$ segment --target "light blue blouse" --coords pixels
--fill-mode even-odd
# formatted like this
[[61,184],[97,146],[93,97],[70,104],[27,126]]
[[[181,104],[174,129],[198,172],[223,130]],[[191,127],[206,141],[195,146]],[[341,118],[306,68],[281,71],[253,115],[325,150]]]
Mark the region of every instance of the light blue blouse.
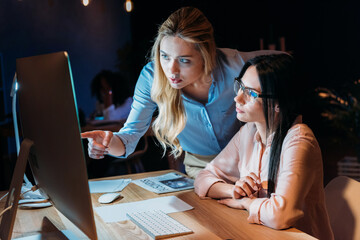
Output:
[[[233,85],[234,83],[234,78],[238,76],[245,62],[249,59],[258,55],[268,54],[272,52],[268,51],[240,52],[234,49],[224,49],[218,49],[217,60],[217,65],[212,74],[212,84],[209,90],[208,101],[205,105],[194,100],[182,94],[182,96],[187,118],[186,126],[178,136],[179,141],[184,151],[201,155],[211,155],[218,154],[227,144],[239,129],[241,124],[236,117],[235,104],[234,100],[235,94]],[[153,114],[157,108],[157,104],[151,100],[150,94],[153,81],[154,63],[150,61],[142,70],[136,85],[133,100],[132,108],[130,113],[124,126],[116,135],[121,138],[126,148],[126,154],[121,157],[126,157],[133,152],[141,136],[143,136],[149,127],[152,119]]]

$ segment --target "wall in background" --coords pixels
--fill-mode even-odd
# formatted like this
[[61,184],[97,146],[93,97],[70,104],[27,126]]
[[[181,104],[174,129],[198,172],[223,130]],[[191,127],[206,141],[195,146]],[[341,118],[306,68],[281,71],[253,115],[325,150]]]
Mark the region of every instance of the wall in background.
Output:
[[15,139],[7,136],[11,136],[12,127],[10,90],[16,68],[16,59],[18,58],[54,52],[61,51],[68,51],[72,70],[78,108],[87,116],[95,109],[95,98],[91,97],[90,84],[93,77],[103,69],[117,70],[117,50],[123,46],[126,42],[131,41],[130,18],[124,9],[122,0],[93,0],[86,8],[80,0],[6,0],[0,2],[0,61],[0,78],[2,77],[3,83],[0,87],[1,105],[5,104],[5,112],[7,119],[1,116],[0,122],[6,127],[1,129],[0,143],[1,147],[0,172],[0,189],[7,189],[14,165]]
[[335,86],[359,78],[359,67],[360,15],[356,13],[360,7],[356,0],[345,0],[340,4],[336,1],[303,1],[299,2],[258,0],[258,1],[233,1],[218,2],[199,0],[176,0],[172,1],[162,0],[153,1],[135,0],[133,13],[129,14],[124,11],[122,0],[92,0],[88,6],[84,7],[80,0],[65,1],[55,0],[29,1],[25,0],[0,1],[0,51],[3,57],[3,73],[7,103],[6,109],[9,114],[10,100],[9,96],[12,79],[15,71],[15,62],[16,58],[63,50],[69,51],[75,84],[78,106],[89,116],[96,100],[90,96],[90,81],[102,69],[118,70],[118,61],[117,50],[123,47],[126,42],[132,42],[125,59],[121,59],[124,69],[131,69],[134,83],[141,68],[146,62],[145,58],[151,46],[158,27],[167,16],[179,7],[192,5],[202,10],[214,26],[216,40],[219,47],[230,47],[245,51],[259,50],[260,46],[260,38],[264,39],[264,47],[273,42],[279,50],[279,37],[285,37],[286,50],[292,51],[303,68],[306,77],[305,81],[312,86],[323,85]]
[[6,99],[6,111],[10,114],[10,89],[16,66],[16,58],[24,57],[59,51],[68,51],[70,58],[78,106],[87,116],[94,110],[95,100],[90,93],[90,83],[93,77],[102,69],[116,70],[117,56],[116,51],[131,39],[129,14],[125,12],[122,0],[93,0],[87,7],[83,6],[81,0],[43,0],[39,1],[17,0],[0,1],[0,51],[3,57],[3,71]]

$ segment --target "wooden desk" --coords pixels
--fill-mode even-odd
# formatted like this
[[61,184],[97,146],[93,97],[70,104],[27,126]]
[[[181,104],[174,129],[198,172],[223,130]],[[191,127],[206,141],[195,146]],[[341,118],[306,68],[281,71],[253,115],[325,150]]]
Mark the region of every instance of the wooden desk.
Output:
[[[267,239],[271,240],[275,239],[279,240],[284,239],[316,239],[294,228],[283,230],[274,230],[264,226],[247,223],[248,212],[244,210],[238,210],[227,207],[216,202],[216,200],[200,200],[193,190],[189,190],[168,194],[158,195],[148,191],[132,183],[130,183],[122,192],[123,198],[116,200],[113,204],[137,201],[163,196],[174,195],[191,205],[195,208],[188,211],[169,214],[176,219],[193,230],[194,233],[170,239],[204,239],[208,240],[217,239],[248,239]],[[88,239],[75,226],[66,219],[53,207],[34,210],[18,210],[12,238],[21,237],[46,232],[46,227],[41,227],[44,216],[50,217],[56,227],[61,230],[68,229],[80,237],[80,239]],[[132,240],[141,239],[151,239],[146,234],[130,221],[126,221],[113,223],[104,223],[100,217],[94,212],[99,240],[114,239],[128,239]],[[126,178],[137,179],[166,173],[173,170],[167,170],[163,171],[150,172],[107,178],[105,179]],[[94,208],[100,206],[96,199],[102,194],[92,194],[92,200]],[[4,204],[4,199],[0,206],[1,210]]]

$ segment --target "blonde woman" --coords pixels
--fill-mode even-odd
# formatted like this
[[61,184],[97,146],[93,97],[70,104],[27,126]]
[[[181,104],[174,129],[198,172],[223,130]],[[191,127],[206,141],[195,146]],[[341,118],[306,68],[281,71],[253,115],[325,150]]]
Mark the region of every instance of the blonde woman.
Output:
[[152,125],[153,132],[165,150],[169,148],[177,158],[185,150],[184,166],[187,174],[194,178],[200,170],[218,154],[227,144],[240,127],[240,123],[236,119],[233,86],[233,80],[241,69],[246,61],[254,56],[267,53],[267,51],[243,52],[233,49],[218,49],[215,44],[212,25],[199,9],[191,7],[184,7],[171,14],[168,18],[160,27],[152,49],[152,59],[141,71],[135,90],[131,112],[123,128],[117,133],[105,131],[95,131],[83,133],[81,137],[89,139],[89,156],[96,159],[103,158],[105,154],[121,157],[126,157],[133,152],[141,136],[143,136],[150,126],[154,112],[158,109],[158,114]]

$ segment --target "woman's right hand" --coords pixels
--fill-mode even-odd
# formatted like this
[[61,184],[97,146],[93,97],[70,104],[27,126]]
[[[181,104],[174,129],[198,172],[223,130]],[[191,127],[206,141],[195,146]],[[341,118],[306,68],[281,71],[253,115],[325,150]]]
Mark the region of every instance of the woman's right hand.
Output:
[[92,131],[81,133],[81,137],[83,138],[87,138],[88,140],[88,151],[89,157],[93,158],[94,159],[100,159],[104,158],[104,155],[109,153],[109,148],[110,142],[114,134],[110,131],[106,131],[94,130],[96,131]]
[[233,198],[238,199],[244,197],[251,197],[257,192],[261,189],[261,180],[255,173],[251,172],[249,176],[246,176],[241,178],[237,181],[236,182],[233,189]]

